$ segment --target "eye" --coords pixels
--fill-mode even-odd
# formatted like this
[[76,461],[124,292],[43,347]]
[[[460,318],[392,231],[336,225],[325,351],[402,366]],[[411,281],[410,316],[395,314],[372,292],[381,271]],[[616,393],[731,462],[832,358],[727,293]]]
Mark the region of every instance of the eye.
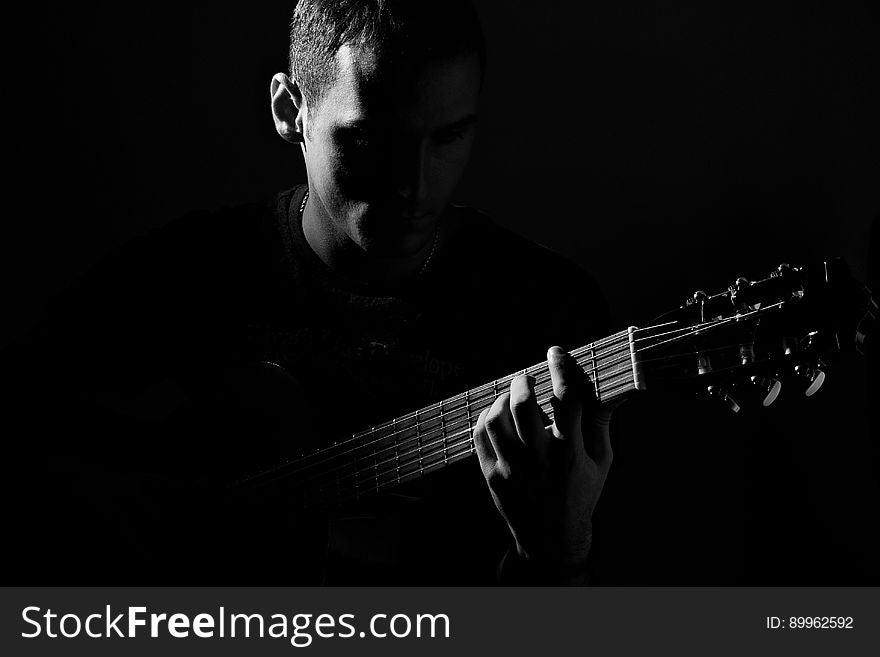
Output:
[[450,129],[439,130],[435,135],[435,142],[441,145],[449,145],[457,141],[464,139],[467,133],[467,129]]
[[337,141],[345,148],[360,151],[368,150],[376,146],[378,140],[366,130],[358,129],[347,129],[341,130],[337,133]]
[[345,137],[341,140],[344,145],[358,149],[368,149],[371,145],[371,141],[366,135],[350,135]]

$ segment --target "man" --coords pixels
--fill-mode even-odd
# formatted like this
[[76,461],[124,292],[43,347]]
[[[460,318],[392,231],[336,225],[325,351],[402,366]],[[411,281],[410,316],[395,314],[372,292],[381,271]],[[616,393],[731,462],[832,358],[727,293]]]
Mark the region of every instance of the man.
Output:
[[[534,363],[550,345],[579,346],[607,330],[605,308],[590,279],[563,259],[492,224],[477,212],[448,204],[473,144],[485,59],[479,26],[470,5],[462,1],[301,0],[295,11],[291,31],[291,72],[273,76],[270,89],[273,116],[279,136],[302,149],[309,181],[280,195],[271,209],[255,206],[187,218],[129,246],[91,274],[57,311],[59,330],[37,334],[8,361],[31,372],[16,383],[21,397],[61,398],[74,382],[80,398],[71,401],[66,418],[89,429],[95,449],[68,448],[52,467],[68,493],[120,530],[139,551],[124,567],[136,574],[158,562],[198,565],[205,546],[194,547],[198,534],[209,534],[221,567],[282,582],[320,572],[324,583],[489,583],[501,556],[500,581],[556,584],[585,582],[593,515],[611,460],[607,417],[584,411],[583,373],[559,346],[549,351],[556,421],[546,430],[529,377],[519,376],[478,419],[473,437],[481,469],[460,463],[328,521],[328,556],[322,568],[290,564],[290,553],[317,535],[315,528],[292,527],[281,507],[252,502],[221,507],[190,490],[194,470],[242,474],[347,435]],[[115,508],[93,509],[95,495],[120,483],[131,490],[114,495]],[[48,385],[32,367],[36,352],[62,375]],[[36,437],[50,435],[58,420],[43,418],[27,430]],[[263,403],[276,396],[286,403],[268,413]],[[70,472],[87,464],[86,484]],[[99,555],[94,564],[100,569],[113,555]],[[188,484],[168,493],[167,480]],[[148,484],[158,471],[164,485]],[[249,376],[257,371],[259,393]]]
[[[279,72],[271,83],[272,111],[280,137],[301,146],[309,178],[300,209],[302,230],[310,248],[334,273],[389,289],[399,288],[425,272],[436,252],[457,234],[469,217],[447,203],[466,164],[475,134],[478,96],[486,63],[476,18],[464,4],[447,10],[448,32],[438,28],[439,7],[427,2],[414,8],[397,3],[337,3],[301,2],[295,13],[291,35],[291,77]],[[610,462],[607,428],[593,446],[596,462],[584,453],[580,424],[580,405],[561,349],[552,350],[550,361],[555,393],[562,403],[552,435],[545,431],[530,381],[524,376],[515,378],[509,391],[481,416],[474,435],[483,473],[517,543],[517,554],[567,570],[584,565],[589,548],[589,518]],[[559,438],[571,452],[552,456],[574,460],[569,482],[560,483],[556,499],[539,500],[544,506],[531,506],[539,488],[546,488],[545,473],[556,472],[546,451]],[[343,16],[360,11],[366,20],[340,25]],[[392,19],[407,21],[397,29]]]

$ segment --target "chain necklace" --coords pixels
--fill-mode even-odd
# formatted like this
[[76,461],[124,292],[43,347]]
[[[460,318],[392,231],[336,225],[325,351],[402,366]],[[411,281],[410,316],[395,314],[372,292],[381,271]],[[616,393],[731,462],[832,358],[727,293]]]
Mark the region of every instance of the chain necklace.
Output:
[[[436,251],[439,239],[439,225],[435,225],[431,248],[427,257],[416,274],[416,278],[420,278],[427,270],[431,262]],[[303,220],[304,212],[309,196],[309,191],[306,190],[298,212],[298,219],[301,226]]]
[[416,277],[419,278],[426,272],[436,251],[438,243],[439,231],[439,224],[435,224],[435,225],[431,248],[426,259],[418,271]]
[[298,212],[298,219],[301,226],[304,215],[304,212],[308,198],[309,198],[309,193],[308,188],[305,193]]

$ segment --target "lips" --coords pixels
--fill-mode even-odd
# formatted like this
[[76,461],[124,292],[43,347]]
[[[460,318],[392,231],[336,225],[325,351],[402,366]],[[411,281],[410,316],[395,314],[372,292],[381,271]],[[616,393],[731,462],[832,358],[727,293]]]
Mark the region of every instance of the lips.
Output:
[[405,222],[409,222],[416,223],[421,222],[427,220],[431,218],[431,213],[422,213],[420,214],[404,214],[400,215],[401,219]]

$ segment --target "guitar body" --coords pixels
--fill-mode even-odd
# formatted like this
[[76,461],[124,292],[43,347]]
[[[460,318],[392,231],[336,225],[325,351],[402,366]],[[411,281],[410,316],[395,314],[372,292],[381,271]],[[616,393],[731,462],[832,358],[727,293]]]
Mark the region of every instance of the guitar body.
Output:
[[[245,567],[243,581],[305,585],[410,585],[421,582],[440,584],[476,582],[482,574],[486,583],[491,583],[491,575],[507,541],[506,527],[496,512],[477,464],[468,460],[426,479],[418,478],[406,484],[342,504],[320,504],[304,509],[298,503],[296,485],[288,481],[277,487],[246,486],[261,467],[278,466],[297,454],[308,453],[328,442],[311,411],[311,392],[290,373],[275,363],[255,362],[226,369],[216,397],[228,423],[234,416],[244,446],[263,455],[259,462],[233,464],[229,471],[236,484],[223,488],[217,499],[222,500],[212,533],[198,538],[195,543],[207,542],[239,555],[244,563],[255,564],[256,573],[253,580]],[[461,549],[462,518],[458,511],[464,507],[481,509],[476,515],[486,519],[479,528],[470,527],[467,538],[488,547],[490,558],[475,556],[472,572],[449,571],[448,554]],[[279,573],[278,564],[286,564]]]

